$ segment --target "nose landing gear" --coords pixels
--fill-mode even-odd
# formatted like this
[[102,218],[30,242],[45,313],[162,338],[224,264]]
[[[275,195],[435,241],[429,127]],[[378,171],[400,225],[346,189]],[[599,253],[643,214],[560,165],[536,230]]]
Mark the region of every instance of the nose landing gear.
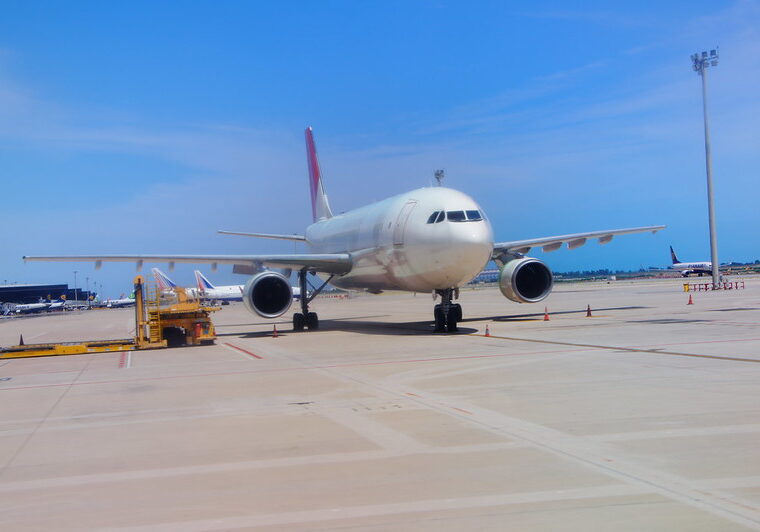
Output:
[[462,321],[462,308],[460,304],[452,303],[452,297],[458,294],[458,289],[445,289],[443,290],[436,290],[436,294],[441,295],[441,303],[435,305],[434,310],[435,328],[435,332],[458,332],[457,324]]

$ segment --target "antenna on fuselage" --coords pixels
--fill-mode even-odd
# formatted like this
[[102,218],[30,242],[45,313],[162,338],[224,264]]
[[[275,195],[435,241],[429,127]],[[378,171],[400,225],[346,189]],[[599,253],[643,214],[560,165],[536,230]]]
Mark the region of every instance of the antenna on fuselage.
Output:
[[434,176],[436,180],[437,184],[437,186],[442,186],[442,182],[445,176],[444,175],[444,171],[443,169],[439,169],[434,172]]

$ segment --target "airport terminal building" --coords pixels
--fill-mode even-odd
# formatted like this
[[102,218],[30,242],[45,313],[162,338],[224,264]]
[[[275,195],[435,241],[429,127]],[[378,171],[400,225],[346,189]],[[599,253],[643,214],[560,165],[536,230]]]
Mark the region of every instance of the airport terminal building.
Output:
[[15,303],[19,304],[36,303],[41,299],[46,300],[57,300],[64,294],[67,300],[71,301],[78,300],[86,300],[91,294],[85,290],[77,289],[70,289],[67,284],[12,284],[10,285],[0,285],[0,303]]

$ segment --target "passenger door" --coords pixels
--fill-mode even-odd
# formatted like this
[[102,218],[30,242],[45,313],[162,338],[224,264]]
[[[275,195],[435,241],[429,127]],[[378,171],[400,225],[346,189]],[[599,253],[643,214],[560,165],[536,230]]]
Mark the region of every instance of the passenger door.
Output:
[[393,246],[402,246],[404,243],[404,236],[407,223],[410,216],[417,204],[417,200],[409,200],[402,208],[397,217],[393,234]]

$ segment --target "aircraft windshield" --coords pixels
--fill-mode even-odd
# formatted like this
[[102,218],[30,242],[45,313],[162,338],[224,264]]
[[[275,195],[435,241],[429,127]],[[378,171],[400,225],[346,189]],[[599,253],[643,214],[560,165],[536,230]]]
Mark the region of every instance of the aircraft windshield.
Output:
[[479,211],[477,210],[467,210],[466,212],[467,218],[468,220],[473,221],[478,221],[483,219]]
[[445,211],[435,211],[435,212],[431,214],[427,221],[428,224],[437,223],[441,222],[444,220],[445,216]]
[[465,211],[448,211],[447,214],[447,219],[450,221],[457,222],[461,222],[466,221]]

